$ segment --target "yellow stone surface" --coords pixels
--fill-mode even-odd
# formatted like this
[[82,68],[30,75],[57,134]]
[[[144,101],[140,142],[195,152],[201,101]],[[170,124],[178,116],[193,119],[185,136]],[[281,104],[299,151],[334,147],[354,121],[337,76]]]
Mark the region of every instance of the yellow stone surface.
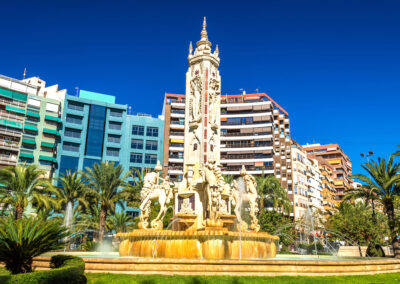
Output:
[[279,239],[279,237],[260,232],[232,232],[224,230],[213,230],[209,227],[208,230],[200,231],[142,230],[135,230],[129,233],[122,233],[117,236],[123,239],[120,245],[119,250],[120,256],[127,256],[151,258],[170,258],[175,259],[179,258],[198,259],[259,259],[276,257],[276,243]]

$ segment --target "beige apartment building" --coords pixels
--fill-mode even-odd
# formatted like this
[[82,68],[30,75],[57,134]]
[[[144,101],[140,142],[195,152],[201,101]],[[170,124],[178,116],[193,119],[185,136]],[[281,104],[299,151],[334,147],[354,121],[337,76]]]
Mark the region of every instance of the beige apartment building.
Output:
[[292,146],[291,153],[292,157],[293,183],[292,187],[289,190],[289,197],[293,203],[293,214],[295,220],[301,219],[309,207],[312,210],[324,211],[323,203],[322,186],[321,174],[318,161],[315,157],[308,156],[306,152],[296,141],[292,140]]
[[[282,186],[287,189],[292,184],[291,161],[290,123],[287,111],[282,108],[265,93],[257,94],[227,95],[222,95],[220,104],[221,112],[221,137],[220,146],[222,170],[223,174],[238,176],[241,168],[244,164],[248,173],[253,175],[266,174],[273,174],[280,179]],[[182,180],[184,152],[183,146],[184,140],[184,133],[185,95],[166,94],[164,102],[163,115],[165,123],[164,137],[163,170],[164,174],[169,174],[172,180],[178,181]]]
[[351,189],[352,180],[351,179],[352,170],[352,166],[351,162],[349,158],[340,147],[338,144],[329,144],[325,145],[315,144],[310,145],[308,144],[301,146],[306,150],[308,154],[312,154],[315,156],[324,160],[333,168],[335,193],[335,199],[338,203],[342,200],[347,191]]

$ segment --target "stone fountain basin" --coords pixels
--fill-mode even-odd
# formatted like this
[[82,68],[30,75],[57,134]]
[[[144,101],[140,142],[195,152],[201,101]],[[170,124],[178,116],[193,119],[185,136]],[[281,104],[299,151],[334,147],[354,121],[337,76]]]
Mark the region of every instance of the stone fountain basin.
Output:
[[119,249],[120,256],[124,256],[141,257],[179,259],[183,258],[188,259],[262,259],[275,257],[277,249],[276,243],[280,238],[264,232],[234,232],[222,230],[212,230],[192,231],[152,230],[148,230],[135,230],[129,233],[121,233],[117,235],[122,239]]

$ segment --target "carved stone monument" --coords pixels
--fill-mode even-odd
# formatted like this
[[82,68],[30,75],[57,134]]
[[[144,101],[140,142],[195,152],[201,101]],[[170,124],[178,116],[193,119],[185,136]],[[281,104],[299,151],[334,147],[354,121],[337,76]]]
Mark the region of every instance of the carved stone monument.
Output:
[[[141,195],[139,230],[119,235],[124,240],[120,247],[120,254],[124,256],[206,258],[262,258],[275,256],[276,250],[275,242],[280,238],[259,232],[260,227],[257,220],[258,204],[257,185],[255,180],[243,167],[240,178],[234,181],[233,186],[225,183],[220,164],[220,107],[221,79],[218,68],[220,63],[218,46],[213,53],[206,29],[206,20],[204,19],[201,39],[197,43],[194,51],[190,42],[188,59],[189,67],[186,76],[186,92],[184,146],[184,171],[182,181],[171,188],[168,176],[164,179],[160,178],[161,165],[157,164],[154,172],[146,174]],[[163,230],[163,220],[170,200],[174,200],[174,216],[172,220],[172,230]],[[160,210],[156,218],[150,222],[151,201],[159,201]],[[250,225],[243,221],[240,210],[241,206],[247,206],[250,216]],[[233,205],[235,215],[230,213]],[[157,241],[159,245],[151,246]]]

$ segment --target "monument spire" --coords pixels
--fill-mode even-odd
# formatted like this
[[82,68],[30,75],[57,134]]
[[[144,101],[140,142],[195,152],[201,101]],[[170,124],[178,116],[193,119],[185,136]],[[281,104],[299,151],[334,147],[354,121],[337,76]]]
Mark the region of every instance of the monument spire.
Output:
[[207,24],[206,23],[206,17],[204,17],[203,24],[203,28],[201,32],[201,40],[208,40],[208,37],[206,29]]

